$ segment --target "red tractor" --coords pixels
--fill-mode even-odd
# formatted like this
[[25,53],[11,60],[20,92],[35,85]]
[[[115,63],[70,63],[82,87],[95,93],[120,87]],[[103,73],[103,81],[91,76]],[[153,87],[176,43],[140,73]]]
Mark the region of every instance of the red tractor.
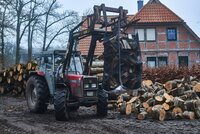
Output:
[[[123,10],[123,7],[115,8],[106,7],[103,3],[101,6],[94,6],[94,14],[88,16],[73,29],[70,32],[67,50],[55,50],[51,52],[44,52],[38,59],[39,71],[30,72],[30,76],[27,82],[26,95],[28,106],[31,112],[38,113],[44,113],[47,109],[48,103],[54,103],[55,114],[56,120],[68,120],[70,112],[79,108],[79,106],[85,106],[89,107],[96,104],[97,111],[97,115],[102,116],[106,116],[107,114],[108,94],[118,92],[119,86],[123,87],[123,91],[129,89],[134,89],[139,87],[141,82],[141,71],[140,50],[137,35],[129,35],[121,31],[123,29],[127,27],[130,23],[127,22],[127,10]],[[103,42],[104,48],[104,74],[103,81],[99,81],[96,76],[90,76],[90,68],[92,64],[97,41]],[[91,42],[89,45],[89,49],[85,65],[83,65],[81,54],[77,51],[78,41],[89,36],[91,37]],[[112,12],[120,14],[111,19],[107,16],[107,12]],[[81,26],[86,23],[85,29],[80,29]],[[123,58],[128,56],[129,56],[128,61]]]

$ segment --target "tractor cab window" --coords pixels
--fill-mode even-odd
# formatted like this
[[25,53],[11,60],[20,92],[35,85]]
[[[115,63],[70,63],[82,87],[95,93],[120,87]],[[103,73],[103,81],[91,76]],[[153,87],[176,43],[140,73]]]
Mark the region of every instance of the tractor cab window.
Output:
[[[83,73],[83,69],[82,60],[80,54],[78,52],[74,52],[74,53],[71,58],[70,63],[70,65],[68,69],[68,73],[71,74],[81,74]],[[55,62],[54,60],[55,66],[55,70],[57,70],[61,65],[62,67],[63,61],[64,63],[65,52],[61,53],[63,52],[55,52],[54,58]],[[61,71],[60,69],[62,68],[58,69]]]
[[74,55],[71,60],[69,70],[68,69],[69,73],[78,74],[82,74],[83,72],[83,66],[81,60],[82,60],[80,56],[81,55]]
[[41,65],[45,65],[45,68],[48,69],[52,69],[53,64],[52,60],[52,56],[45,56],[41,57]]

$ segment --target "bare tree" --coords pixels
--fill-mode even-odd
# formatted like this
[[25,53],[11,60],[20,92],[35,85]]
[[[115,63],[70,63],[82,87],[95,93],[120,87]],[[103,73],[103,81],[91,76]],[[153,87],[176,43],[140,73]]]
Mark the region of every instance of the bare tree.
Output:
[[40,10],[40,5],[41,7],[44,3],[44,1],[34,0],[30,3],[30,9],[28,17],[28,23],[29,21],[28,30],[28,60],[30,61],[32,58],[32,52],[33,40],[33,36],[36,29],[36,25],[37,25],[39,21],[39,17],[43,16],[45,14],[41,12],[37,12],[37,10]]
[[25,14],[24,9],[31,1],[32,0],[27,1],[23,0],[14,0],[13,3],[13,9],[15,10],[16,14],[16,51],[15,58],[16,58],[15,62],[16,64],[19,63],[20,59],[20,49],[19,51],[20,47],[21,41],[26,29],[28,26],[29,25],[25,25],[22,29],[22,23],[23,25],[26,21],[27,23],[27,14]]
[[45,16],[43,28],[43,45],[42,49],[43,51],[47,51],[50,46],[55,39],[59,36],[65,33],[69,32],[70,29],[76,24],[77,24],[78,20],[78,16],[77,12],[71,11],[66,11],[62,13],[60,13],[56,10],[60,8],[60,7],[57,2],[58,1],[54,0],[50,3],[49,3]]
[[83,16],[87,16],[88,15],[93,14],[93,10],[90,8],[87,9],[83,11]]
[[1,13],[0,11],[1,16],[0,27],[0,41],[1,39],[0,44],[0,60],[1,66],[0,64],[0,69],[3,69],[5,66],[5,58],[4,60],[5,54],[5,43],[6,31],[8,31],[8,29],[13,29],[12,21],[12,17],[10,16],[9,7],[11,3],[11,0],[2,0],[0,3],[0,9],[2,9]]
[[[9,43],[5,37],[7,38],[8,28],[13,30],[9,36],[11,40],[14,36],[16,41],[11,44],[16,44],[14,51],[15,51],[15,64],[19,63],[20,59],[20,52],[21,42],[25,42],[24,38],[26,35],[27,39],[28,55],[28,59],[31,60],[33,44],[42,38],[42,50],[45,51],[49,48],[54,41],[58,41],[59,37],[60,37],[66,33],[77,23],[79,18],[77,13],[73,11],[65,11],[61,14],[60,9],[61,7],[56,0],[0,0],[0,62],[2,62],[2,66],[4,66],[4,62],[5,60],[3,55],[5,54],[5,46]],[[36,34],[33,33],[38,32],[43,35],[38,39]]]

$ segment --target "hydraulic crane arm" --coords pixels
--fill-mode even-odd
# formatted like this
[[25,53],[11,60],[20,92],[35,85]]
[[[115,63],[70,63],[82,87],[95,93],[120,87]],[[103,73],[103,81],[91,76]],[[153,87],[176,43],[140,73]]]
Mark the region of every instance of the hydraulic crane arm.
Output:
[[[72,49],[75,49],[76,41],[80,40],[89,36],[91,36],[91,42],[89,45],[89,49],[86,61],[86,65],[85,67],[84,74],[88,74],[89,68],[92,64],[92,60],[94,55],[94,53],[96,46],[96,41],[99,40],[103,39],[104,41],[109,39],[112,34],[116,34],[118,33],[113,33],[114,29],[119,29],[125,25],[127,25],[127,16],[128,11],[123,9],[122,7],[117,8],[107,7],[103,4],[100,6],[94,6],[94,13],[90,15],[89,15],[75,27],[70,31],[69,36],[68,44],[64,62],[63,66],[62,73],[65,74],[65,70],[70,66],[70,62],[73,51],[77,51]],[[117,13],[120,15],[110,19],[109,16],[107,14],[107,12]],[[117,28],[117,24],[119,20],[121,26]],[[84,29],[80,29],[81,25],[82,27],[84,24],[85,28]],[[99,29],[96,29],[96,25],[98,25]],[[109,38],[108,36],[109,34]]]

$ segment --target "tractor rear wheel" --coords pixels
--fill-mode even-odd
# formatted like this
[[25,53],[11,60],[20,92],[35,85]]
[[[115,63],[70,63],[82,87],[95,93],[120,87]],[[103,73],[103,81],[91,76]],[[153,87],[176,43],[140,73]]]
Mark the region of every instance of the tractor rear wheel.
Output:
[[45,81],[42,77],[38,76],[32,76],[28,79],[26,89],[26,98],[28,107],[30,110],[30,112],[37,113],[45,113],[47,110],[48,103],[49,97],[49,93],[47,85]]
[[107,116],[108,106],[107,108],[108,102],[108,94],[102,89],[100,89],[98,93],[98,97],[97,110],[97,116],[98,116],[102,117]]
[[63,89],[61,90],[57,90],[55,93],[54,98],[54,102],[55,116],[56,120],[60,121],[64,121],[69,120],[69,114],[70,110],[68,106],[67,105],[67,98],[69,97],[67,97],[69,94],[67,90]]

